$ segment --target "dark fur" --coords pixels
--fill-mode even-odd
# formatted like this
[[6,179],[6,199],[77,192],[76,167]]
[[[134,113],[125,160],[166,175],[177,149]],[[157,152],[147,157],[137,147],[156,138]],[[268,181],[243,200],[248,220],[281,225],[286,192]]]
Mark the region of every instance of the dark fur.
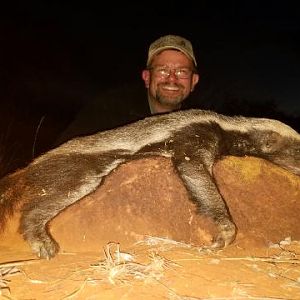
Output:
[[[226,246],[234,240],[236,233],[236,229],[224,202],[212,177],[212,169],[215,162],[226,155],[244,156],[249,155],[264,158],[300,176],[300,135],[288,126],[278,121],[266,119],[235,117],[227,117],[207,111],[195,110],[189,110],[151,117],[125,126],[108,131],[100,132],[94,135],[73,139],[37,158],[23,170],[3,178],[0,182],[0,224],[3,229],[7,217],[13,213],[15,205],[23,197],[20,231],[39,257],[48,258],[52,257],[58,252],[59,246],[48,233],[47,223],[57,215],[60,211],[94,191],[100,184],[103,178],[119,165],[128,161],[152,155],[170,157],[178,173],[190,194],[191,198],[196,204],[200,212],[205,214],[212,218],[218,226],[219,232],[212,246],[218,248]],[[20,182],[24,184],[25,188],[21,197],[15,193]]]

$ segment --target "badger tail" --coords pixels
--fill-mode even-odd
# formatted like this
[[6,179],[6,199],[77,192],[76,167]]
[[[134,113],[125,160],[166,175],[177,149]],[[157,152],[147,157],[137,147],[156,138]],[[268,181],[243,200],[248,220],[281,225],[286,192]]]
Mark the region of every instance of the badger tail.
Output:
[[3,231],[8,220],[14,213],[16,209],[22,198],[21,196],[24,190],[24,184],[22,184],[22,176],[21,176],[24,171],[20,170],[6,176],[0,179],[0,232]]

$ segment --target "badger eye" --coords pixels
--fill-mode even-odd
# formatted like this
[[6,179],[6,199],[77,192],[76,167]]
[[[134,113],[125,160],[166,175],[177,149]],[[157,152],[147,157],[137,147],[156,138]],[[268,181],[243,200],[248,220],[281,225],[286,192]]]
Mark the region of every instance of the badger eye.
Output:
[[268,150],[269,149],[273,146],[271,144],[267,143],[266,142],[265,146]]

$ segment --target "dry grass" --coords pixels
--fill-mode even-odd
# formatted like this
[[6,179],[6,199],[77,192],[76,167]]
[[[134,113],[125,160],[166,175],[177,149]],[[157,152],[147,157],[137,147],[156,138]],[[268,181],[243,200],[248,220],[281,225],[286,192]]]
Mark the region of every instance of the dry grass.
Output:
[[35,260],[24,260],[14,261],[3,263],[0,264],[0,295],[4,297],[3,292],[5,291],[9,293],[10,293],[9,283],[10,281],[8,278],[8,277],[21,273],[21,270],[16,266],[20,266],[25,264],[29,264],[38,261],[34,259]]
[[105,259],[98,264],[91,265],[92,267],[97,268],[98,271],[107,278],[110,283],[114,284],[127,282],[134,279],[146,281],[156,280],[160,280],[163,276],[165,269],[176,265],[176,264],[156,253],[150,253],[149,258],[150,262],[145,264],[137,262],[135,256],[126,252],[120,251],[120,245],[117,243],[108,243],[104,249]]
[[2,291],[8,291],[10,294],[9,282],[10,282],[7,278],[10,276],[20,272],[20,270],[16,267],[12,266],[14,267],[1,267],[0,270],[0,295],[3,295]]

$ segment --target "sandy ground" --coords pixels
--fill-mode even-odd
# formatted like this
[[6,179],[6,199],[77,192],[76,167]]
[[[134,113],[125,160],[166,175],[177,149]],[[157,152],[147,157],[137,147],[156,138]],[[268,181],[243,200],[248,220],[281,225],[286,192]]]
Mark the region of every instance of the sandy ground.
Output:
[[0,257],[2,264],[1,268],[2,276],[2,299],[8,299],[116,299],[168,299],[177,300],[214,299],[218,300],[225,299],[300,299],[300,243],[287,239],[270,247],[258,247],[244,248],[236,243],[221,251],[213,252],[206,252],[188,244],[180,243],[165,239],[150,237],[136,245],[122,250],[122,245],[112,243],[97,252],[83,253],[62,253],[50,261],[36,259],[26,247],[21,242],[13,248],[2,251]]

